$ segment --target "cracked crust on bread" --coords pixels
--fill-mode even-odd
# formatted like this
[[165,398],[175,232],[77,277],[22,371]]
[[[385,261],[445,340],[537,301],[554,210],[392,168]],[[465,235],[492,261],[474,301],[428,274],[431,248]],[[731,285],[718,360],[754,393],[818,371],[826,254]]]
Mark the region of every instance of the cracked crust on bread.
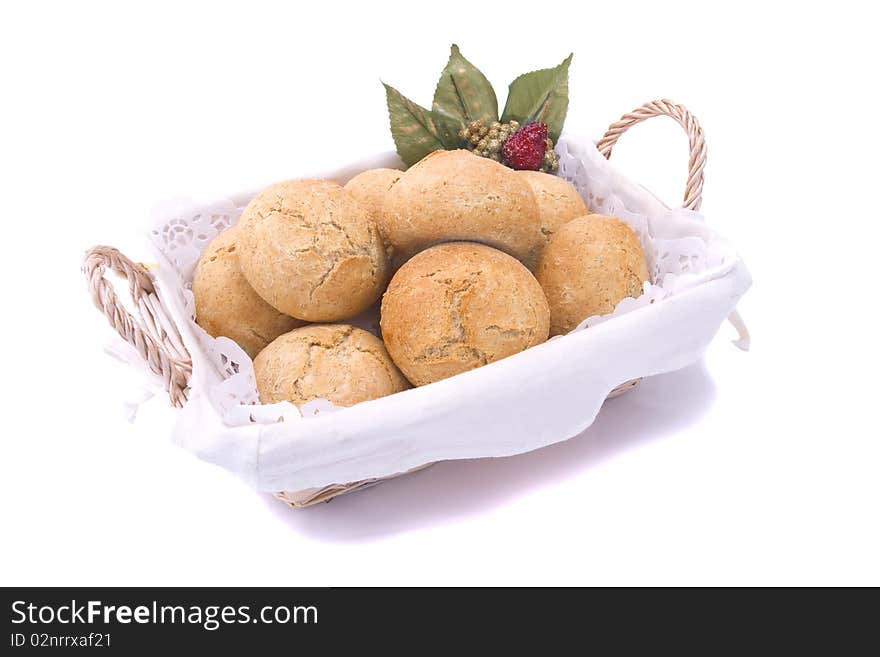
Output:
[[280,335],[302,325],[302,321],[279,312],[259,296],[248,283],[240,269],[237,242],[239,229],[235,225],[220,234],[205,248],[195,270],[192,288],[195,304],[195,317],[198,324],[213,337],[225,336],[239,344],[252,359],[269,343]]
[[549,308],[537,281],[521,263],[505,253],[481,244],[466,242],[452,242],[431,247],[409,260],[394,276],[383,298],[381,312],[381,327],[386,346],[394,362],[414,385],[424,385],[495,361],[545,341],[549,331]]
[[577,218],[561,227],[544,250],[535,272],[536,276],[544,291],[550,307],[551,323],[550,336],[568,333],[587,317],[611,313],[623,298],[641,296],[643,289],[643,283],[649,279],[647,264],[638,237],[627,225],[617,218],[600,215],[589,215]]
[[386,238],[392,246],[397,257],[402,260],[433,244],[463,240],[484,243],[506,252],[531,266],[535,255],[545,242],[538,219],[538,208],[534,193],[526,180],[507,167],[464,150],[433,152],[408,169],[391,188],[384,205]]
[[336,405],[347,406],[395,393],[408,388],[409,384],[391,360],[381,340],[364,330],[348,325],[311,325],[296,329],[279,337],[263,350],[254,361],[254,370],[261,403],[290,402],[298,406],[319,398],[326,399]]
[[276,184],[263,191],[249,203],[241,218],[240,257],[242,271],[254,290],[272,306],[284,313],[307,321],[322,322],[346,319],[360,313],[377,300],[388,278],[388,261],[383,241],[370,210],[335,182],[319,180],[296,180]]

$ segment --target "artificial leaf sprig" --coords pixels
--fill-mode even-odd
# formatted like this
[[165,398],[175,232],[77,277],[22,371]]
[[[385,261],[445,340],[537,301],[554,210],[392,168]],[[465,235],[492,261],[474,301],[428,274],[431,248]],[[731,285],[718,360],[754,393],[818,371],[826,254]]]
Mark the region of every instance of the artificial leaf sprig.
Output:
[[464,57],[457,46],[453,44],[448,62],[438,81],[430,111],[408,99],[391,86],[385,85],[392,136],[401,159],[410,166],[434,150],[443,149],[467,148],[479,155],[492,158],[514,168],[531,168],[554,172],[558,166],[553,145],[561,133],[568,107],[568,72],[572,54],[557,67],[533,71],[520,76],[510,84],[504,111],[499,119],[497,98],[491,85],[481,71]]
[[433,112],[428,110],[409,100],[392,87],[385,83],[386,97],[390,120],[391,132],[400,157],[408,166],[419,160],[430,152],[444,148],[444,143],[437,128]]
[[547,124],[548,135],[555,143],[558,139],[567,113],[568,103],[568,70],[573,56],[571,53],[560,65],[554,68],[533,71],[520,76],[510,84],[507,100],[501,119],[503,121],[514,119],[522,123],[535,122]]
[[487,124],[498,119],[498,105],[495,93],[487,78],[474,66],[462,56],[457,45],[453,44],[449,60],[441,75],[436,87],[432,105],[432,111],[436,122],[442,126],[441,130],[445,148],[458,148],[460,139],[459,133],[463,126],[473,121],[480,121]]

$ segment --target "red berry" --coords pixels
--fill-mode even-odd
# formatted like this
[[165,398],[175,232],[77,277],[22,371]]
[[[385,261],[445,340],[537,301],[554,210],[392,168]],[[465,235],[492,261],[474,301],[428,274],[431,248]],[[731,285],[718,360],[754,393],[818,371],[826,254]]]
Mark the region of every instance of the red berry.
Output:
[[547,124],[533,122],[523,127],[508,138],[502,146],[502,153],[505,163],[513,169],[522,170],[537,170],[541,167],[546,149],[546,142],[548,134]]

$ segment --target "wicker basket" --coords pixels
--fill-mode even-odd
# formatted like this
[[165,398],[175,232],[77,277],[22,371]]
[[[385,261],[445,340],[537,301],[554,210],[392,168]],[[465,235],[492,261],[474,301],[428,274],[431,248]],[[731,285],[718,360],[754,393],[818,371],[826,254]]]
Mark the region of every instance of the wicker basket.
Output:
[[[112,247],[96,246],[87,252],[83,268],[92,300],[123,339],[134,347],[152,371],[161,377],[172,404],[180,408],[187,402],[192,368],[192,361],[178,330],[159,298],[150,271],[142,264],[134,262]],[[696,119],[682,106],[667,100],[658,100],[646,104],[627,114],[609,127],[596,148],[608,159],[613,147],[621,135],[632,126],[653,116],[667,116],[676,120],[686,132],[691,146],[687,180],[682,207],[693,210],[699,210],[703,186],[703,171],[706,161],[706,148],[702,131]],[[302,507],[329,500],[338,495],[370,486],[395,475],[276,494],[278,498],[295,507]],[[130,313],[119,300],[112,285],[106,278],[107,269],[127,279],[135,313]],[[640,378],[618,385],[607,397],[614,397],[637,386]],[[429,466],[423,465],[407,471],[411,472]]]

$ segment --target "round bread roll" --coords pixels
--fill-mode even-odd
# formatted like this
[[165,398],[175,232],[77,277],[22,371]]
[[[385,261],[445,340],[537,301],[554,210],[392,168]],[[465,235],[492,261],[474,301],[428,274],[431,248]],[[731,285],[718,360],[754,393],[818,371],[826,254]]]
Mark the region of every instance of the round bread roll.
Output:
[[510,169],[492,160],[475,155],[466,150],[438,151],[430,154],[411,167],[393,186],[386,199],[385,236],[399,256],[407,257],[435,243],[462,240],[481,242],[503,250],[524,262],[531,263],[544,243],[538,219],[538,207],[528,182]]
[[242,272],[257,293],[279,311],[307,321],[322,322],[346,319],[363,311],[378,299],[387,281],[388,263],[383,242],[370,210],[335,182],[319,180],[296,180],[274,184],[256,196],[245,209],[240,220],[239,252]]
[[308,325],[289,332],[279,337],[261,351],[254,361],[254,371],[261,403],[290,402],[298,406],[315,399],[322,398],[342,407],[392,394],[408,388],[409,384],[391,360],[381,340],[368,332],[349,325]]
[[394,276],[383,298],[381,309],[382,334],[391,357],[412,384],[423,385],[467,371],[514,354],[545,341],[549,331],[549,308],[541,288],[530,272],[516,259],[496,249],[477,243],[458,242],[438,245],[421,252],[405,263]]
[[610,313],[623,298],[641,296],[644,282],[649,279],[647,265],[638,237],[626,224],[616,218],[599,215],[589,215],[574,219],[560,228],[547,245],[537,266],[535,274],[549,301],[551,321],[550,334],[555,336],[569,332],[587,317]]
[[538,209],[538,217],[540,228],[545,244],[560,227],[577,217],[590,214],[586,204],[574,186],[568,181],[558,176],[538,171],[520,170],[514,174],[525,179],[529,184],[536,198]]
[[236,242],[239,230],[237,226],[233,226],[220,234],[205,248],[195,270],[192,288],[195,302],[196,321],[206,332],[215,337],[225,336],[237,342],[251,358],[278,336],[304,323],[281,313],[263,300],[251,287],[241,272]]
[[388,194],[393,186],[402,176],[403,172],[398,170],[385,168],[378,168],[365,171],[357,175],[347,182],[344,186],[356,199],[373,211],[380,229],[384,234],[384,212],[383,207]]

